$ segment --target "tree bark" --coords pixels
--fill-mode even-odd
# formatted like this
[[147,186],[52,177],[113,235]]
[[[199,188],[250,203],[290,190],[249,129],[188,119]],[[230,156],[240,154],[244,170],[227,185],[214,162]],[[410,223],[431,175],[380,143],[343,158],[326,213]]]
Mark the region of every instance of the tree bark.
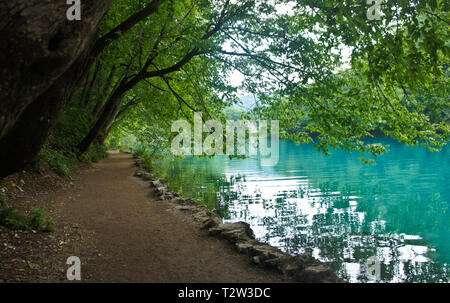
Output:
[[7,135],[26,108],[48,89],[52,86],[54,82],[66,72],[89,45],[92,39],[93,35],[97,33],[98,24],[108,9],[113,0],[82,0],[82,21],[68,21],[66,15],[68,7],[65,1],[19,0],[0,0],[0,36],[2,40],[0,47],[0,139]]
[[97,40],[98,26],[114,0],[81,0],[81,21],[67,21],[66,14],[69,5],[64,1],[36,0],[0,0],[0,36],[2,40],[0,50],[0,179],[22,168],[33,160],[41,148],[60,114],[64,111],[76,90],[81,86],[83,78],[89,70],[98,55],[112,42],[138,22],[152,14],[164,0],[153,0],[146,8],[132,16],[108,34]]
[[[101,64],[99,60],[97,60],[92,77],[89,82],[87,86],[85,91],[83,91],[81,102],[85,107],[86,109],[88,105],[91,97],[94,84],[97,81],[99,70],[100,72]],[[85,77],[89,77],[89,73],[88,75]]]
[[115,75],[117,70],[117,66],[113,66],[105,83],[102,88],[102,93],[100,94],[95,106],[92,111],[91,115],[95,118],[99,115],[103,106],[105,97],[106,97],[106,99],[110,92],[112,85],[113,79]]
[[81,86],[83,77],[89,69],[94,60],[88,56],[96,38],[100,22],[109,8],[112,0],[82,0],[82,21],[67,21],[66,12],[69,6],[63,1],[16,1],[6,4],[4,0],[0,3],[2,15],[0,20],[10,21],[0,23],[0,31],[6,42],[1,44],[0,63],[2,67],[0,75],[0,160],[0,179],[20,169],[33,160],[41,148],[56,120],[63,111],[76,90]]

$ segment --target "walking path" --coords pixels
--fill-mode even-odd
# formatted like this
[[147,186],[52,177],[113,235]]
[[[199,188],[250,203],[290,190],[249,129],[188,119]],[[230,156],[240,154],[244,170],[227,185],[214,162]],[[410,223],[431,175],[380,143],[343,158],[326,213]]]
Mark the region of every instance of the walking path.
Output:
[[[220,239],[208,236],[192,218],[173,208],[171,204],[157,199],[152,195],[147,182],[133,176],[135,171],[132,155],[110,151],[110,156],[93,167],[79,172],[75,177],[74,184],[70,189],[56,193],[55,200],[61,205],[59,210],[55,212],[56,219],[76,227],[81,233],[82,243],[90,242],[88,245],[72,245],[72,250],[79,255],[82,265],[82,280],[88,282],[283,282],[282,276],[274,272],[264,270],[253,265],[247,256],[237,253],[230,244]],[[70,256],[59,256],[63,262]],[[64,254],[70,253],[65,249]]]

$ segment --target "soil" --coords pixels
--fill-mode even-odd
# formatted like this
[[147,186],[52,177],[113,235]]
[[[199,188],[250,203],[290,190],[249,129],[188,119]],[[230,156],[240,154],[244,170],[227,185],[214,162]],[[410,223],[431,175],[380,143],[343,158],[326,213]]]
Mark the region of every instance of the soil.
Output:
[[10,231],[0,226],[0,282],[67,282],[66,272],[70,265],[66,265],[67,257],[78,256],[81,261],[81,272],[82,282],[253,282],[290,282],[283,276],[274,271],[263,269],[252,264],[248,256],[239,254],[231,244],[219,238],[210,237],[191,217],[176,209],[173,204],[159,200],[150,192],[149,183],[133,176],[136,169],[132,155],[111,151],[109,157],[89,167],[82,167],[68,179],[49,175],[45,176],[23,172],[0,181],[0,190],[7,194],[11,205],[20,209],[28,209],[35,205],[45,206],[56,222],[56,230],[50,233],[27,231]]

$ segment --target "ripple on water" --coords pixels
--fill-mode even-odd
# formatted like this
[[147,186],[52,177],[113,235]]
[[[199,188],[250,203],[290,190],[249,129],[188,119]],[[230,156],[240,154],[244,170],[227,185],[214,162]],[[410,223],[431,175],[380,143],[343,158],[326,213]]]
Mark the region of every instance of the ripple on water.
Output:
[[450,199],[449,148],[445,148],[441,153],[432,153],[421,147],[407,147],[385,138],[373,140],[389,144],[391,151],[367,166],[357,159],[361,156],[337,151],[330,158],[318,153],[309,145],[297,146],[290,142],[280,141],[279,163],[274,167],[262,167],[257,158],[234,160],[223,157],[186,159],[161,169],[174,189],[203,202],[223,216],[226,222],[245,221],[250,224],[258,238],[291,253],[306,252],[327,263],[342,277],[351,281],[368,281],[365,272],[367,260],[375,256],[380,262],[382,282],[431,282],[448,281],[448,264],[450,260],[450,226],[449,207]]

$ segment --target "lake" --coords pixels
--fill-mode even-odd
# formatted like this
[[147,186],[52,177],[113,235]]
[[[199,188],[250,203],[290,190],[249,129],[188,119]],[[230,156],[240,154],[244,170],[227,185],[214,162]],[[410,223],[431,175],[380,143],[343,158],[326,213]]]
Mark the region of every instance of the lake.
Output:
[[449,282],[450,256],[450,183],[449,168],[450,150],[447,146],[440,152],[431,152],[424,148],[406,146],[388,138],[377,138],[370,141],[390,144],[389,152],[376,159],[375,163],[365,164],[360,161],[361,154],[334,150],[331,157],[319,153],[309,144],[297,145],[288,141],[281,141],[278,165],[271,167],[261,167],[258,157],[243,159],[230,159],[226,156],[216,156],[212,158],[187,157],[183,160],[179,159],[161,161],[154,166],[155,174],[167,178],[171,189],[206,205],[221,215],[225,222],[245,221],[250,224],[258,240],[268,243],[292,254],[307,253],[326,263],[341,277],[351,282],[369,282],[368,265],[379,263],[379,277],[382,282]]

